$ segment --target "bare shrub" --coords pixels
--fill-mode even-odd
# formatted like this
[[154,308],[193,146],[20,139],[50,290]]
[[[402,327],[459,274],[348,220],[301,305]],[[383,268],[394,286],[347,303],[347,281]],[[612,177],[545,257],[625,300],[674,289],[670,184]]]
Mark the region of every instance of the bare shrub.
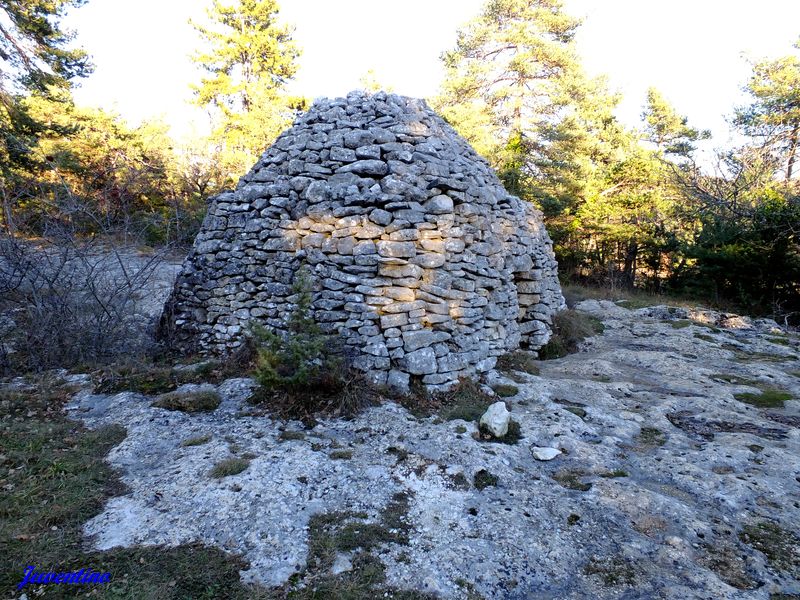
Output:
[[95,239],[80,239],[63,230],[56,229],[48,238],[32,241],[6,236],[0,237],[0,311],[5,323],[0,353],[5,362],[0,367],[6,371],[23,372],[59,367],[89,366],[106,363],[120,356],[134,356],[146,353],[151,346],[150,317],[143,308],[151,294],[150,283],[163,257],[162,252],[144,258],[129,248],[123,248]]

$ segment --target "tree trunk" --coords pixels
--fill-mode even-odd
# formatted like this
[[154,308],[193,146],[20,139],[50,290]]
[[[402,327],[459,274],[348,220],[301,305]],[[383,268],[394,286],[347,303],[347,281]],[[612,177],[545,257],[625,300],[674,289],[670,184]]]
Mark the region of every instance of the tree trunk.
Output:
[[0,196],[2,196],[2,205],[3,227],[7,235],[12,235],[15,233],[10,202],[5,185],[4,179],[0,178]]
[[800,124],[795,124],[790,135],[790,145],[786,177],[787,181],[791,180],[793,173],[794,164],[796,159],[796,154],[798,143],[798,135],[800,132]]
[[626,288],[633,289],[635,282],[636,261],[639,249],[637,243],[633,241],[628,243],[625,257],[623,273],[623,281]]

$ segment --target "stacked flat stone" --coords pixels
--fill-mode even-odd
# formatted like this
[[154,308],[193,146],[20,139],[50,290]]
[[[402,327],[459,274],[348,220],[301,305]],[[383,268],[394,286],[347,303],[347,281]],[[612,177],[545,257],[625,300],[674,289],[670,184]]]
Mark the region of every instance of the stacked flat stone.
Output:
[[548,341],[552,315],[564,307],[552,245],[537,209],[507,193],[488,163],[421,100],[382,93],[351,93],[347,98],[319,100],[275,141],[233,191],[215,197],[166,307],[162,321],[179,350],[221,355],[235,350],[254,321],[281,333],[295,305],[292,285],[296,272],[305,265],[313,283],[314,318],[326,331],[340,335],[355,368],[364,371],[374,383],[404,391],[413,375],[431,390],[443,390],[460,378],[491,370],[500,355],[520,347],[537,349]]

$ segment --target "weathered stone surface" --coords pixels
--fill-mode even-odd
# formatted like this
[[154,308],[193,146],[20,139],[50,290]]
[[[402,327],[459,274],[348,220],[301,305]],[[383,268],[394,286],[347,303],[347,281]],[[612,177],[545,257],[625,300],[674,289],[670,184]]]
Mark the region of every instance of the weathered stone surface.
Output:
[[507,409],[505,402],[499,401],[490,405],[484,414],[480,417],[480,425],[497,438],[502,438],[507,434],[511,417],[510,413]]
[[402,395],[407,394],[409,391],[410,375],[402,371],[394,369],[388,373],[387,382],[387,387],[393,392]]
[[440,331],[434,331],[426,329],[415,331],[407,331],[402,334],[405,350],[410,352],[422,348],[433,345],[435,343],[443,341],[449,338],[450,334]]
[[389,171],[388,165],[384,162],[379,160],[357,160],[357,161],[342,167],[337,170],[337,173],[351,172],[363,175],[381,176],[386,175]]
[[387,225],[391,223],[392,219],[392,215],[390,212],[380,209],[375,209],[369,213],[369,219],[379,225]]
[[536,460],[543,461],[548,461],[552,460],[563,453],[558,449],[550,447],[531,447],[532,454]]
[[425,209],[430,213],[439,215],[444,214],[451,214],[454,209],[454,204],[452,198],[446,195],[439,195],[430,199],[425,205]]
[[406,354],[404,359],[407,372],[413,375],[421,375],[435,373],[437,370],[437,363],[435,353],[431,348],[424,348],[419,350]]
[[320,100],[267,150],[250,173],[241,178],[236,190],[213,198],[205,221],[165,308],[160,329],[178,349],[206,354],[226,354],[235,350],[254,321],[283,334],[295,304],[291,286],[300,267],[305,265],[312,281],[312,315],[329,332],[341,335],[353,354],[353,365],[368,372],[368,381],[385,382],[390,371],[424,376],[422,382],[437,391],[457,382],[458,378],[492,370],[497,357],[522,345],[534,350],[548,341],[553,313],[564,307],[552,247],[540,214],[529,204],[507,194],[494,172],[455,131],[421,101],[392,95],[354,93],[343,99]]
[[[314,515],[365,514],[345,523],[381,523],[386,508],[396,509],[398,495],[409,499],[409,510],[402,515],[410,543],[379,542],[371,554],[385,566],[386,586],[405,591],[434,590],[444,600],[465,598],[465,586],[482,598],[664,598],[763,599],[798,590],[796,565],[770,565],[761,541],[740,533],[762,530],[788,550],[789,560],[800,519],[796,478],[800,472],[800,377],[800,336],[773,323],[705,310],[659,307],[630,310],[608,301],[586,301],[575,307],[604,321],[605,332],[582,343],[582,352],[539,363],[539,375],[513,372],[514,380],[490,373],[486,383],[518,385],[512,413],[524,437],[517,445],[489,444],[474,438],[475,424],[416,417],[394,402],[384,402],[351,419],[323,417],[308,431],[298,423],[253,416],[247,399],[256,382],[237,378],[215,386],[223,401],[214,412],[188,414],[151,407],[153,399],[139,393],[95,394],[89,376],[64,375],[82,389],[67,406],[67,414],[94,429],[114,424],[126,427],[127,437],[106,456],[128,487],[124,495],[111,497],[85,526],[86,542],[99,549],[200,543],[242,556],[251,566],[238,574],[244,581],[303,590],[318,582],[308,530]],[[220,480],[208,477],[210,468],[231,456],[231,441],[252,459],[245,472]],[[769,410],[743,402],[742,392],[757,396],[761,385],[782,388],[794,398]],[[497,476],[497,486],[479,490],[471,483],[481,470]],[[538,462],[530,446],[563,451],[552,463]],[[349,461],[336,460],[329,455],[345,448],[353,453]],[[182,446],[184,439],[208,436],[203,446]],[[435,391],[441,373],[420,376]],[[387,339],[399,339],[400,329],[385,330]],[[630,584],[608,585],[621,573]],[[674,328],[677,318],[698,324]],[[283,430],[306,434],[290,440]],[[0,386],[26,385],[18,380]]]

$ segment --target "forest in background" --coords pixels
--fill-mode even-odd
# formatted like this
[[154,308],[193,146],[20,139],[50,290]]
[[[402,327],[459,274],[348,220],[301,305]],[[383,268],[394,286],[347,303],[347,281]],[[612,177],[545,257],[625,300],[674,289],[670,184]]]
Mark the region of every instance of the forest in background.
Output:
[[[456,45],[442,56],[446,75],[430,104],[490,161],[510,192],[532,202],[543,211],[565,281],[623,289],[687,295],[736,306],[750,314],[766,314],[796,323],[800,320],[800,182],[797,155],[800,138],[800,40],[785,56],[753,62],[750,80],[742,82],[751,100],[728,117],[742,141],[709,159],[698,154],[697,143],[710,137],[700,124],[690,123],[668,103],[669,90],[650,89],[638,128],[626,127],[614,114],[620,99],[604,81],[586,75],[573,40],[581,22],[565,13],[560,0],[488,0],[481,14],[459,31]],[[93,236],[157,246],[190,244],[201,222],[209,197],[232,186],[309,101],[286,92],[301,55],[275,0],[215,0],[209,12],[211,26],[194,25],[203,41],[194,58],[206,74],[194,87],[194,100],[214,117],[211,136],[181,147],[169,137],[166,125],[154,121],[133,127],[111,112],[75,105],[71,87],[92,71],[90,58],[59,25],[61,17],[84,0],[0,0],[0,180],[1,222],[4,238],[89,238]],[[365,89],[381,87],[374,81],[367,81]]]

